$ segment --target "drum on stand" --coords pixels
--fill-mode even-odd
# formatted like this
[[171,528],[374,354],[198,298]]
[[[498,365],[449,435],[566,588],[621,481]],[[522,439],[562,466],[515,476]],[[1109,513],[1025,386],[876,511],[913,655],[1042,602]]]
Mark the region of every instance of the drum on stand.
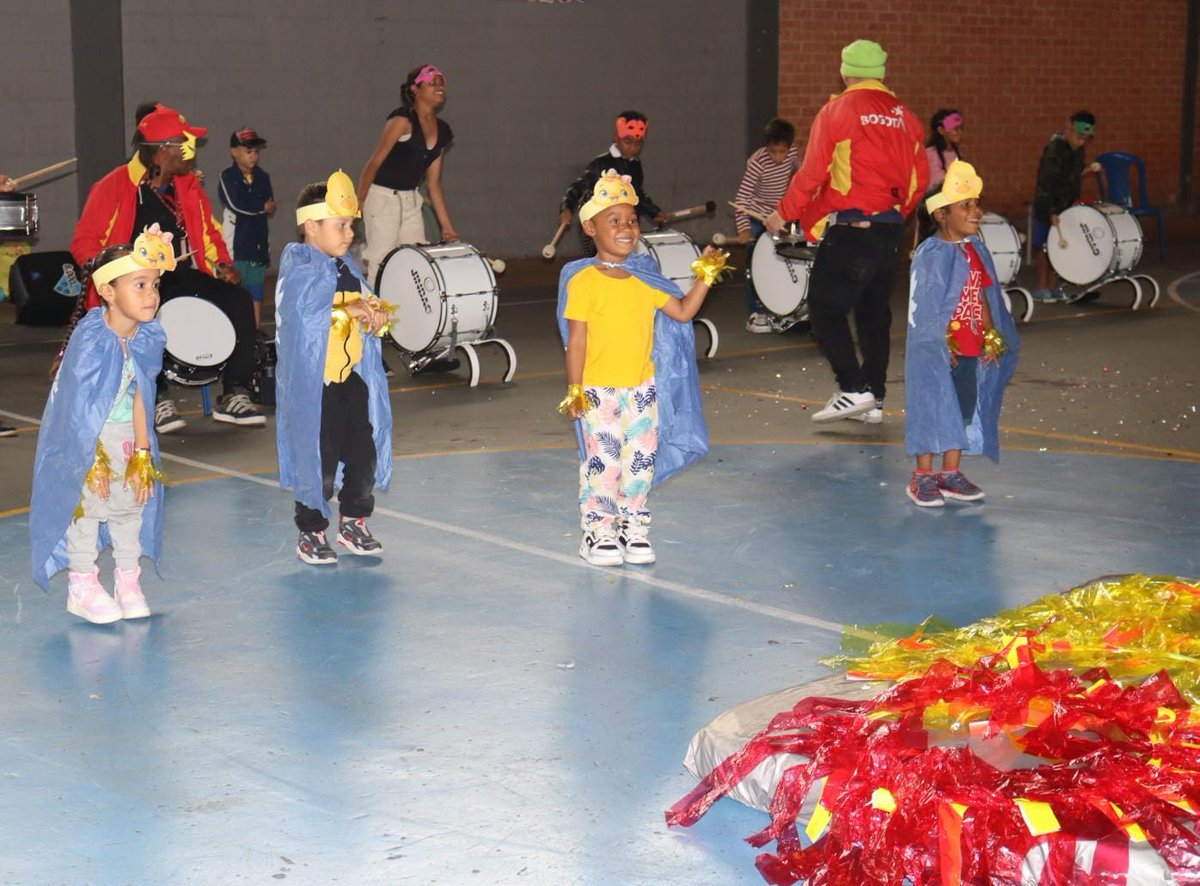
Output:
[[1020,318],[1024,322],[1028,322],[1033,315],[1034,301],[1029,290],[1014,284],[1021,267],[1022,240],[1015,228],[1006,218],[995,213],[984,212],[979,227],[979,235],[992,257],[1002,295],[1011,314],[1013,305],[1009,294],[1016,291],[1024,297],[1025,308]]
[[38,232],[38,207],[36,194],[17,192],[0,193],[0,239],[23,239],[32,237]]
[[765,230],[755,242],[748,271],[761,302],[776,318],[771,325],[778,331],[784,331],[797,323],[808,320],[807,298],[809,281],[813,262],[805,259],[788,257],[777,252],[778,240]]
[[1069,289],[1075,302],[1110,282],[1127,281],[1134,289],[1133,310],[1139,309],[1142,301],[1142,279],[1150,284],[1153,291],[1149,306],[1153,307],[1158,301],[1160,291],[1158,282],[1148,275],[1133,273],[1141,259],[1143,248],[1143,236],[1139,221],[1123,206],[1106,203],[1072,205],[1059,215],[1058,229],[1051,228],[1045,246],[1050,263],[1061,280],[1071,285]]
[[[669,228],[642,234],[638,244],[637,253],[651,256],[657,263],[662,274],[676,283],[684,294],[689,291],[696,276],[690,266],[702,253],[697,243],[684,232]],[[714,323],[706,318],[696,317],[692,322],[705,328],[709,335],[709,345],[704,354],[711,359],[716,353],[719,343],[719,335]]]
[[225,363],[233,352],[236,340],[233,324],[216,305],[195,296],[181,296],[165,302],[160,306],[157,317],[163,328],[167,338],[163,362],[163,370],[168,379],[182,385],[195,386],[207,385],[217,380]]
[[405,354],[411,369],[417,369],[462,347],[470,365],[472,388],[479,382],[479,364],[474,345],[495,344],[505,351],[509,365],[502,381],[510,381],[516,370],[516,354],[506,340],[491,336],[497,310],[497,286],[495,274],[490,264],[474,246],[464,243],[434,245],[404,245],[392,251],[381,263],[376,279],[376,291],[381,298],[395,305],[396,309],[388,334],[393,344]]

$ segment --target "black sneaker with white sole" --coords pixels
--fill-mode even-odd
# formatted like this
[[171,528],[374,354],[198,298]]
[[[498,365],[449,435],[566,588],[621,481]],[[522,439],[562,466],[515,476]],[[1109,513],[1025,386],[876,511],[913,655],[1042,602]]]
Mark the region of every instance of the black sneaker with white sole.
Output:
[[383,546],[372,534],[366,524],[364,518],[343,518],[339,522],[339,528],[336,538],[337,542],[351,553],[358,555],[376,555],[382,552]]
[[297,549],[297,556],[301,561],[313,565],[334,565],[337,561],[337,554],[329,544],[324,531],[315,532],[300,532]]
[[265,418],[257,406],[253,404],[248,394],[241,392],[223,395],[213,410],[212,416],[215,421],[244,426],[260,426],[265,425]]
[[154,419],[155,432],[159,435],[172,433],[181,429],[186,426],[186,422],[179,414],[173,399],[161,399],[155,404]]

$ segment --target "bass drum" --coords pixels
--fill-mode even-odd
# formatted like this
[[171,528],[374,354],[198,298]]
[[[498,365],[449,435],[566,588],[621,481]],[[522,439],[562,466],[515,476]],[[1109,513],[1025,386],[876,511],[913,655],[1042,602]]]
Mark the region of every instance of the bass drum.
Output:
[[693,283],[695,275],[691,268],[692,263],[700,256],[701,250],[694,240],[685,233],[672,229],[643,234],[639,240],[638,253],[649,255],[657,261],[663,276],[673,280],[686,295]]
[[992,257],[998,278],[997,282],[1002,288],[1011,285],[1016,279],[1021,267],[1021,240],[1015,228],[1003,216],[986,211],[982,217],[979,230],[980,236]]
[[808,319],[807,295],[812,262],[804,259],[786,257],[777,253],[775,240],[769,232],[763,232],[755,243],[750,263],[749,273],[760,301],[773,314],[799,322]]
[[235,348],[236,337],[233,325],[223,312],[215,305],[196,296],[180,296],[163,303],[159,309],[157,317],[163,328],[167,338],[162,368],[167,378],[179,384],[193,386],[206,385],[217,380],[224,365]]
[[1114,276],[1122,276],[1136,268],[1142,253],[1142,231],[1137,219],[1126,208],[1113,204],[1098,203],[1072,206],[1060,214],[1058,230],[1051,228],[1047,237],[1046,250],[1050,263],[1060,278],[1077,286],[1089,286]]
[[388,335],[398,347],[412,355],[441,354],[462,342],[474,342],[488,337],[494,322],[497,308],[497,283],[492,267],[474,246],[464,243],[432,246],[405,245],[391,252],[382,262],[375,282],[379,297],[397,306]]

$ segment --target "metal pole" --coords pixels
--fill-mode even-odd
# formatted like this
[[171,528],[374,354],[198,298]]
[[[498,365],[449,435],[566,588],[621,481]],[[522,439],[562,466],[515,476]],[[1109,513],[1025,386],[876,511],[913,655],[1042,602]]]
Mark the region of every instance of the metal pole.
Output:
[[1179,200],[1181,210],[1190,214],[1196,207],[1194,185],[1194,163],[1196,144],[1197,69],[1200,52],[1200,0],[1188,0],[1187,11],[1187,25],[1181,122]]

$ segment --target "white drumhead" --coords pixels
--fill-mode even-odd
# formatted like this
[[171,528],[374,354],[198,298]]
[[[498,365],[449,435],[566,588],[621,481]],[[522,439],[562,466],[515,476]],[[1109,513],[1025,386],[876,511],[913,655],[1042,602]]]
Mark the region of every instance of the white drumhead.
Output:
[[682,231],[668,229],[644,234],[640,238],[637,251],[642,254],[648,254],[658,262],[662,274],[676,282],[686,294],[695,276],[691,269],[691,265],[702,252],[694,240]]
[[1117,246],[1117,258],[1114,270],[1121,272],[1131,271],[1139,264],[1143,249],[1143,233],[1139,220],[1126,207],[1109,203],[1098,203],[1094,206],[1104,214],[1113,230]]
[[1021,265],[1021,243],[1016,230],[1004,217],[987,211],[982,217],[980,224],[980,236],[992,257],[998,278],[997,283],[1001,286],[1008,286],[1015,280]]
[[213,304],[196,296],[181,296],[161,304],[157,315],[166,335],[166,351],[179,362],[198,367],[214,366],[224,363],[232,353],[236,339],[233,325],[221,310]]
[[[1069,283],[1085,285],[1101,280],[1109,274],[1116,261],[1116,246],[1114,232],[1104,213],[1089,205],[1073,205],[1060,214],[1059,231],[1051,225],[1047,238],[1046,249],[1049,260],[1057,275]],[[1066,247],[1060,245],[1060,231]]]
[[755,243],[751,260],[751,276],[760,301],[769,311],[780,316],[786,316],[793,313],[806,301],[811,262],[778,255],[775,250],[775,239],[765,231]]
[[392,252],[382,263],[378,279],[378,295],[397,306],[390,334],[399,347],[416,354],[448,347],[452,336],[456,341],[474,341],[483,337],[491,327],[495,315],[496,286],[494,273],[486,260],[469,243],[427,247],[403,246]]

